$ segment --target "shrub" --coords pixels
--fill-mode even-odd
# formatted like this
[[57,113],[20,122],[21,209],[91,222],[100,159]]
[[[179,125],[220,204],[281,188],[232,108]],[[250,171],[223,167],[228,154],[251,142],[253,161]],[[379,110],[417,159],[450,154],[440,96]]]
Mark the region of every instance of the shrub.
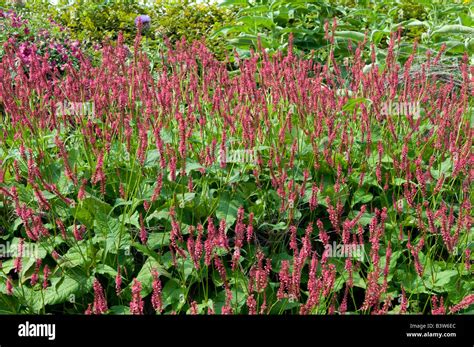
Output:
[[216,4],[208,0],[198,3],[188,0],[181,1],[171,0],[158,0],[153,7],[154,16],[155,20],[152,23],[152,30],[161,37],[167,37],[172,43],[185,37],[187,41],[191,42],[195,40],[199,40],[204,39],[207,47],[221,58],[225,56],[226,50],[225,43],[220,37],[211,37],[212,33],[227,25],[234,23],[236,15],[236,11],[220,7]]
[[139,4],[135,1],[127,0],[100,1],[102,2],[77,0],[72,2],[67,0],[60,0],[58,4],[58,20],[70,29],[73,36],[83,41],[90,42],[101,42],[107,38],[116,39],[120,31],[123,32],[125,42],[131,42],[136,35],[135,18],[141,14],[150,14],[149,8]]

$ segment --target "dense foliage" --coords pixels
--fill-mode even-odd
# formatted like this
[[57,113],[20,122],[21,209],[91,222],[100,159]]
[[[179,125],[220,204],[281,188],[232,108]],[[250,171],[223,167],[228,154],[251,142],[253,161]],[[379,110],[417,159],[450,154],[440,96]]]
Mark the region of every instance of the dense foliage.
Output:
[[[339,1],[331,2],[320,0],[305,1],[293,0],[224,0],[221,5],[239,9],[235,25],[228,25],[214,34],[224,36],[230,33],[229,43],[238,49],[240,53],[248,55],[251,48],[257,48],[259,36],[263,47],[271,51],[281,50],[285,48],[290,34],[294,36],[294,47],[306,53],[313,51],[320,55],[327,56],[329,44],[326,31],[335,17],[339,25],[334,30],[334,38],[336,45],[334,51],[335,57],[346,57],[351,55],[347,48],[349,40],[355,43],[363,41],[365,33],[369,42],[380,49],[386,48],[390,33],[397,30],[402,30],[401,40],[398,44],[403,51],[402,58],[408,58],[413,40],[419,40],[419,49],[423,51],[430,49],[438,50],[444,43],[447,47],[446,54],[461,56],[465,53],[474,54],[474,4],[470,1],[461,2],[424,0],[418,1],[409,0],[395,1]],[[385,58],[386,51],[379,50],[380,54]]]

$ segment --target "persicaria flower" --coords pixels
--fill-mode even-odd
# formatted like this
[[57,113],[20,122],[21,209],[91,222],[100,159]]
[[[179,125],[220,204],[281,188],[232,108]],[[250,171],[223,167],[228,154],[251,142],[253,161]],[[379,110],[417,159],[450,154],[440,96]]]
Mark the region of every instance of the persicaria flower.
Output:
[[408,305],[408,301],[406,295],[406,293],[403,287],[402,288],[401,300],[400,305],[400,314],[405,314],[407,310]]
[[23,246],[24,248],[24,239],[20,238],[18,242],[18,246],[17,249],[18,253],[16,258],[14,260],[14,265],[15,271],[16,273],[20,273],[22,268]]
[[190,309],[191,314],[194,315],[198,315],[199,313],[199,311],[198,306],[196,301],[192,301]]
[[277,298],[280,300],[287,297],[288,296],[288,292],[290,288],[291,280],[289,270],[289,261],[287,260],[283,260],[281,264],[281,268],[279,274],[280,285],[277,294]]
[[47,211],[51,209],[51,207],[41,191],[36,186],[32,189],[34,190],[34,194],[38,202],[40,209],[46,210]]
[[93,313],[93,311],[92,304],[88,304],[88,306],[85,312],[83,313],[86,315],[92,315]]
[[232,290],[231,292],[230,288],[226,288],[226,299],[225,304],[222,308],[221,313],[224,315],[229,315],[233,314],[233,310],[231,304],[233,295],[232,294]]
[[7,277],[6,290],[6,294],[10,296],[13,295],[13,286],[12,281],[10,277]]
[[226,270],[220,258],[216,255],[215,255],[214,259],[214,263],[217,270],[221,278],[221,279],[227,287],[227,279]]
[[343,299],[339,307],[339,313],[341,314],[345,314],[347,310],[347,303],[349,287],[347,286],[346,285],[344,294]]
[[86,230],[85,226],[83,224],[79,229],[76,224],[75,226],[74,224],[73,229],[73,234],[76,241],[80,241],[83,240],[84,235]]
[[117,274],[115,278],[115,287],[117,296],[119,296],[121,293],[121,289],[122,281],[120,265],[119,267],[118,265]]
[[445,298],[441,297],[438,304],[438,300],[437,296],[433,296],[432,299],[432,314],[435,315],[445,315],[446,313],[446,309],[444,305],[444,299]]
[[46,289],[48,286],[48,279],[50,274],[50,270],[48,266],[49,265],[45,265],[43,269],[43,289]]
[[194,251],[193,261],[195,262],[196,269],[200,269],[200,262],[203,252],[203,245],[202,238],[204,229],[203,228],[202,224],[198,224],[197,228],[198,234],[195,242]]
[[94,295],[93,312],[98,315],[107,312],[108,308],[106,299],[103,288],[99,281],[96,278],[93,285],[94,293]]
[[66,240],[67,238],[66,230],[64,225],[62,221],[58,218],[57,220],[56,218],[56,224],[58,227],[61,233],[63,239]]
[[162,311],[162,285],[159,276],[158,272],[155,268],[152,273],[153,279],[152,287],[153,289],[152,297],[151,299],[152,305],[156,312],[161,313]]
[[32,275],[30,281],[31,286],[35,286],[38,281],[38,276],[42,262],[42,259],[39,258],[36,260],[34,273]]
[[[256,266],[253,271],[251,270],[251,275],[255,281],[256,288],[255,288],[257,292],[262,292],[266,288],[268,284],[268,280],[271,270],[271,263],[270,259],[266,258],[265,266],[263,265],[264,255],[262,251],[258,251],[257,256],[258,261]],[[252,272],[253,272],[253,276],[252,276]]]
[[290,237],[290,248],[293,252],[293,254],[297,254],[298,250],[297,241],[297,230],[296,226],[292,225],[291,225],[289,229]]
[[323,268],[322,272],[323,290],[323,297],[327,297],[333,288],[335,281],[336,273],[336,269],[334,264],[329,264],[329,266],[324,268]]
[[133,279],[133,284],[131,289],[132,291],[132,299],[130,303],[130,310],[131,314],[136,315],[142,315],[143,313],[144,303],[141,294],[142,287],[141,282],[135,279]]
[[469,294],[461,300],[461,302],[456,305],[452,306],[450,309],[450,313],[455,313],[470,306],[470,305],[474,304],[474,294]]
[[140,240],[142,244],[146,244],[147,242],[147,233],[146,229],[144,225],[144,222],[142,214],[140,212],[139,220],[140,218]]
[[59,253],[55,250],[54,249],[51,253],[51,255],[53,258],[54,259],[57,261],[60,257]]
[[226,220],[222,218],[219,224],[218,237],[218,244],[219,246],[224,248],[227,250],[229,250],[229,245],[227,236],[226,231]]
[[157,176],[156,185],[154,189],[153,196],[152,194],[151,201],[153,202],[157,200],[157,199],[160,195],[163,183],[162,181],[163,177],[163,174],[160,172]]
[[322,222],[319,218],[316,223],[318,227],[319,233],[319,238],[324,245],[327,245],[329,242],[329,237],[327,233],[325,232],[323,223]]
[[253,222],[254,214],[252,211],[249,215],[249,220],[246,232],[247,236],[247,240],[248,244],[252,239],[253,235]]
[[254,297],[254,294],[250,294],[252,295],[249,295],[246,301],[247,306],[249,311],[249,315],[256,315],[257,313],[256,307],[257,305],[256,301]]
[[84,200],[85,196],[85,186],[87,183],[87,179],[83,179],[82,182],[82,183],[79,189],[77,198],[79,202],[80,201]]

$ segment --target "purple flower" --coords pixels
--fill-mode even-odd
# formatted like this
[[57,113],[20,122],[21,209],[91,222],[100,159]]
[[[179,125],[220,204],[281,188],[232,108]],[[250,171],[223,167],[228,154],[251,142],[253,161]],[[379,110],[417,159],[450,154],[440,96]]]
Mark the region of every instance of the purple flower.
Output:
[[136,17],[135,21],[135,25],[138,26],[140,22],[142,24],[142,28],[144,29],[149,27],[151,20],[150,16],[146,15],[140,15]]

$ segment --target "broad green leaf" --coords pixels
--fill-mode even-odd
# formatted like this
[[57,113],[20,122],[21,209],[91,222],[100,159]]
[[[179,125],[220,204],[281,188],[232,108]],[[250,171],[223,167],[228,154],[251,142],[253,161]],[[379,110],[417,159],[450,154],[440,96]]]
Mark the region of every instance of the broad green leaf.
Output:
[[150,249],[155,250],[169,245],[170,243],[170,232],[152,232],[154,233],[150,233],[148,239],[147,244]]
[[466,26],[460,25],[445,25],[433,31],[432,35],[443,34],[465,34],[474,35],[474,28]]
[[425,282],[427,286],[427,287],[431,289],[436,287],[438,288],[442,288],[444,287],[452,281],[455,277],[459,276],[458,272],[455,270],[445,270],[445,271],[429,273],[431,272],[427,271],[424,277],[425,277]]
[[362,189],[359,189],[355,192],[352,205],[353,206],[359,203],[360,203],[364,204],[371,201],[373,198],[373,194],[369,192],[367,192]]
[[354,42],[361,42],[364,40],[365,36],[364,34],[359,32],[353,31],[336,31],[335,33],[335,37],[338,38],[350,39],[351,40]]
[[108,265],[100,263],[95,268],[95,272],[98,274],[107,275],[111,277],[114,280],[117,275],[117,270]]
[[237,217],[237,213],[239,206],[238,201],[232,200],[228,192],[224,192],[220,197],[219,204],[216,213],[216,215],[219,220],[224,219],[226,222],[226,227],[228,228],[233,225]]
[[357,98],[349,99],[346,103],[342,108],[343,111],[350,112],[354,111],[358,105],[362,104],[371,104],[372,102],[371,100],[366,98],[360,97]]
[[241,22],[250,27],[253,28],[257,29],[257,28],[262,26],[268,29],[270,29],[275,25],[271,19],[267,17],[263,16],[244,16],[237,19],[238,22]]
[[96,231],[96,238],[104,242],[105,240],[105,253],[115,253],[119,250],[127,250],[129,247],[131,239],[130,233],[126,227],[122,228],[120,220],[100,213],[96,217],[94,221],[94,228]]
[[45,293],[45,304],[52,305],[74,300],[79,298],[83,294],[91,290],[93,282],[93,277],[89,277],[83,272],[77,268],[72,271],[68,271],[61,276],[53,279],[50,287],[48,287]]

